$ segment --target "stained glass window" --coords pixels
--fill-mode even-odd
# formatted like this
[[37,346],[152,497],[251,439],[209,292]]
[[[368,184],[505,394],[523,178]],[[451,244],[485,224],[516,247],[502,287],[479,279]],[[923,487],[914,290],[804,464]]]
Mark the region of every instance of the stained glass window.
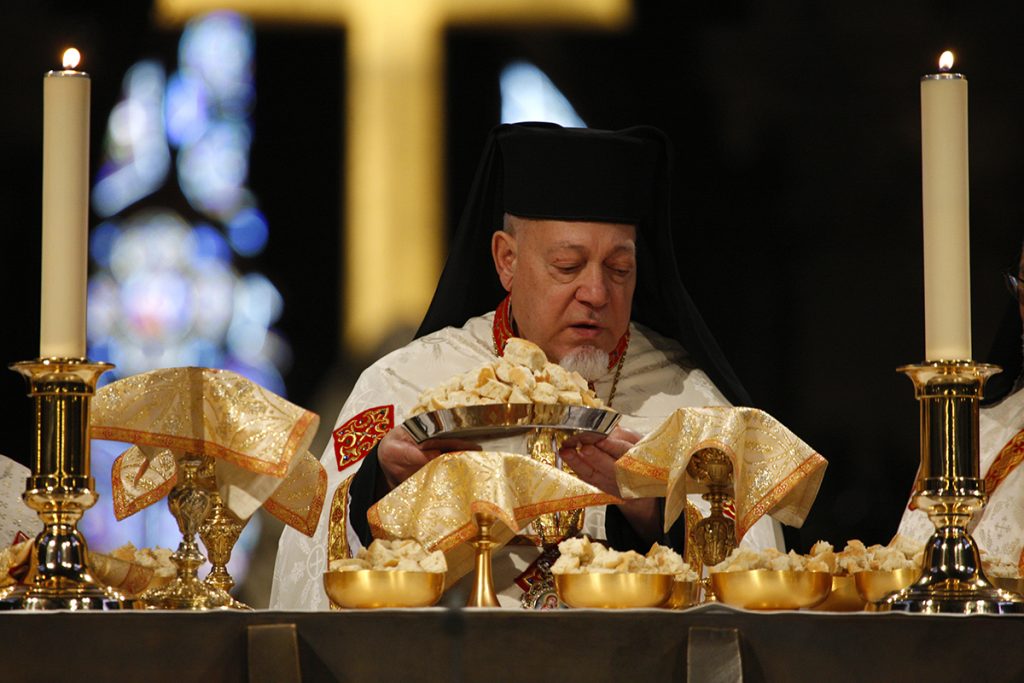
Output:
[[505,66],[500,76],[501,110],[501,123],[510,123],[528,121],[545,121],[559,124],[566,127],[587,127],[565,96],[542,70],[533,64],[523,61],[518,61]]
[[[109,361],[117,368],[103,377],[105,382],[158,368],[186,365],[231,369],[284,396],[283,374],[290,360],[290,345],[274,327],[283,310],[283,299],[274,284],[260,272],[242,271],[240,261],[260,254],[266,246],[270,228],[253,191],[247,186],[252,130],[250,115],[254,103],[253,30],[247,19],[223,11],[198,18],[186,26],[179,40],[177,64],[171,72],[157,60],[139,61],[124,75],[122,96],[107,118],[102,162],[92,189],[92,210],[100,220],[90,236],[91,267],[88,316],[89,357]],[[181,536],[164,503],[155,505],[120,523],[114,523],[110,495],[110,466],[124,444],[98,441],[93,443],[93,468],[101,500],[81,525],[94,547],[108,550],[130,540],[137,545],[176,547]],[[247,527],[234,552],[230,572],[240,581],[247,555],[259,532],[256,518]]]

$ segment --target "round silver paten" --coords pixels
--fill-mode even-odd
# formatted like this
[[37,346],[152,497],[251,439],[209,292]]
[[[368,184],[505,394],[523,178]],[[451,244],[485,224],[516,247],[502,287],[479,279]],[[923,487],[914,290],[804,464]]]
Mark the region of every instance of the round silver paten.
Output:
[[491,436],[508,436],[536,429],[563,429],[568,431],[589,433],[602,436],[609,434],[622,416],[613,410],[570,405],[530,404],[499,403],[458,407],[427,412],[409,418],[402,424],[417,443],[433,438],[458,438],[475,439]]

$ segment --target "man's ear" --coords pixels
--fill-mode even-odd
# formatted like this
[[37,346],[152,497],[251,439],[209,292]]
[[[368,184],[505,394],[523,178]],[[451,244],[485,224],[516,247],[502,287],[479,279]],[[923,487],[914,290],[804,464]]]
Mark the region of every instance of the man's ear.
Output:
[[517,247],[516,238],[507,232],[500,230],[494,233],[492,239],[492,255],[500,282],[506,291],[511,291],[517,258]]

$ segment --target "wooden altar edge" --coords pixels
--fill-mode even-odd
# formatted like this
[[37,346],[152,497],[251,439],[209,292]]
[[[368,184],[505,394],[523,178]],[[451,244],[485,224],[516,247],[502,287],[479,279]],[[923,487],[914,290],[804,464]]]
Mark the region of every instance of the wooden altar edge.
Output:
[[[4,681],[34,681],[67,675],[69,663],[92,680],[182,683],[189,680],[259,682],[259,672],[248,671],[250,625],[294,624],[302,681],[449,681],[453,680],[612,681],[619,683],[626,672],[632,681],[684,681],[691,629],[736,629],[745,681],[805,681],[914,680],[926,665],[930,682],[959,681],[967,674],[979,681],[1024,681],[1024,659],[1009,657],[1024,637],[1024,616],[782,612],[758,613],[713,606],[680,612],[660,610],[576,610],[540,613],[493,609],[366,610],[335,612],[124,612],[120,613],[10,612],[0,615],[0,639],[11,664],[4,675]],[[525,657],[531,662],[527,670],[514,666]]]

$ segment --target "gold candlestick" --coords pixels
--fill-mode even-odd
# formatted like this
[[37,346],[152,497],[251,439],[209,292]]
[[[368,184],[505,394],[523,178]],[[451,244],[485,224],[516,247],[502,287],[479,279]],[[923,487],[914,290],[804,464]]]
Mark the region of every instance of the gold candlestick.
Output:
[[44,529],[36,538],[33,550],[39,569],[31,586],[14,586],[0,594],[0,609],[20,609],[39,610],[60,609],[79,610],[116,609],[122,606],[121,595],[99,583],[90,573],[87,543],[77,528],[78,520],[98,500],[90,470],[89,409],[99,376],[113,365],[76,358],[42,358],[16,363],[10,367],[28,380],[34,404],[35,438],[32,474],[27,480],[23,500],[42,520]]
[[895,611],[935,613],[1024,613],[1024,597],[995,588],[983,572],[977,546],[967,529],[971,519],[983,509],[987,501],[984,479],[980,477],[979,439],[979,407],[984,381],[1001,370],[996,366],[965,361],[934,361],[898,368],[914,381],[916,397],[920,404],[921,465],[915,487],[914,501],[928,516],[937,529],[926,545],[921,577],[917,582],[887,598],[882,606]]

